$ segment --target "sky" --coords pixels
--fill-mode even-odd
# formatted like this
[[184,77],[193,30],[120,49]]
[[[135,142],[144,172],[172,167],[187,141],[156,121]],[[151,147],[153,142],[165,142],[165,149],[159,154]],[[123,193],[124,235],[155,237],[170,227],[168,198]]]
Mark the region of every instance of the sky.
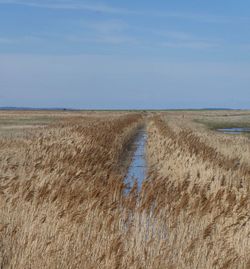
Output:
[[193,0],[177,0],[173,1],[159,0],[133,0],[119,1],[109,0],[103,1],[87,0],[0,0],[0,106],[39,107],[57,107],[91,109],[154,109],[222,107],[231,108],[250,108],[250,0],[211,0],[207,1]]

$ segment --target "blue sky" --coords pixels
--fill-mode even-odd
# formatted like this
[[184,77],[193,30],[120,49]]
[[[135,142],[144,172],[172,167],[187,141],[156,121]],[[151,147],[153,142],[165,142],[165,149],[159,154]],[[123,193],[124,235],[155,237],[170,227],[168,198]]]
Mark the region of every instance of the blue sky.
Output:
[[60,107],[113,109],[120,108],[185,108],[216,107],[250,108],[250,2],[246,0],[213,0],[207,1],[189,0],[161,1],[133,0],[121,1],[42,0],[0,0],[0,106]]

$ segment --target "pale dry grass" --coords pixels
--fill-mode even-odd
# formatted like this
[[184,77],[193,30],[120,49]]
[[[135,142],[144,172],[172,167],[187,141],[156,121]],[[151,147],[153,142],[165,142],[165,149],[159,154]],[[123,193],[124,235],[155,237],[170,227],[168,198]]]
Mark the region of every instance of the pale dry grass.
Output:
[[138,115],[123,115],[103,118],[83,117],[79,115],[42,131],[35,133],[27,138],[17,138],[13,140],[2,138],[0,169],[1,169],[0,184],[0,211],[1,221],[0,234],[1,238],[0,251],[0,262],[1,268],[96,268],[97,263],[104,268],[114,268],[121,262],[116,255],[122,255],[123,247],[123,223],[124,213],[122,205],[123,201],[123,177],[118,166],[118,160],[127,142],[134,133],[142,117]]
[[[146,118],[143,114],[112,112],[81,113],[59,112],[49,114],[44,113],[43,117],[55,118],[45,127],[27,131],[23,130],[22,136],[0,138],[0,268],[106,268],[194,269],[229,268],[246,269],[250,267],[249,253],[250,249],[249,179],[250,175],[249,152],[249,140],[244,137],[232,137],[215,133],[192,120],[207,117],[223,117],[222,113],[229,113],[231,118],[233,112],[187,112],[150,113]],[[147,150],[148,176],[143,184],[141,192],[138,193],[136,183],[127,197],[124,193],[124,152],[139,128],[145,123],[148,133]],[[28,112],[24,112],[26,117],[32,117]],[[237,112],[245,115],[249,112]]]
[[[218,135],[199,129],[192,121],[193,117],[189,118],[178,115],[166,115],[162,115],[154,118],[149,125],[148,156],[153,174],[148,184],[154,196],[154,202],[157,209],[155,213],[157,220],[165,223],[167,234],[165,243],[170,249],[166,259],[176,268],[249,268],[250,237],[249,192],[250,168],[249,163],[241,160],[240,150],[236,155],[230,149],[225,153],[224,145],[220,148],[221,144],[216,142],[216,138],[222,143],[227,140],[226,135]],[[234,139],[234,147],[249,147],[249,141],[238,137],[229,139]],[[152,199],[147,192],[144,192],[145,199]],[[249,156],[249,151],[242,151]],[[227,143],[229,149],[233,144]]]

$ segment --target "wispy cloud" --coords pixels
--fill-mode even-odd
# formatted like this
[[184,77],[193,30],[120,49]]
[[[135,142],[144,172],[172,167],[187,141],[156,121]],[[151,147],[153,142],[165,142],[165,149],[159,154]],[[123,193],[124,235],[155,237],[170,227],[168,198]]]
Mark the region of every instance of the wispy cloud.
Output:
[[185,12],[165,11],[151,10],[142,10],[144,9],[136,10],[122,8],[102,3],[93,2],[81,2],[77,0],[42,0],[0,0],[0,4],[4,4],[21,5],[32,7],[49,9],[66,10],[73,10],[94,12],[114,14],[133,15],[142,16],[159,17],[163,17],[176,19],[185,20],[197,21],[205,23],[236,23],[234,22],[243,23],[250,22],[250,17],[234,17],[210,14],[195,13]]
[[32,36],[27,36],[11,37],[0,37],[0,45],[13,45],[23,43],[28,43],[41,42],[45,40],[43,37],[35,36],[36,35]]
[[225,23],[232,22],[232,18],[231,18],[224,16],[218,15],[204,14],[198,13],[178,12],[174,12],[156,11],[152,11],[152,14],[155,16],[160,17],[177,18],[175,19],[189,20],[202,22],[207,23]]
[[120,33],[130,28],[129,24],[124,21],[120,20],[107,20],[103,21],[92,21],[84,22],[82,23],[83,27],[88,28],[97,32],[100,34],[101,34]]
[[122,45],[126,44],[129,45],[133,45],[138,44],[138,40],[134,38],[128,36],[118,35],[112,35],[114,36],[108,35],[110,36],[104,36],[88,37],[70,36],[66,37],[67,40],[72,42],[83,43],[93,43],[105,45]]
[[[62,44],[73,42],[83,47],[86,44],[99,46],[103,45],[106,46],[110,45],[112,46],[121,45],[134,47],[136,49],[144,48],[157,50],[162,48],[179,49],[207,50],[219,48],[225,46],[226,42],[222,40],[217,40],[216,38],[203,36],[202,32],[196,32],[180,31],[173,29],[164,29],[163,25],[153,28],[133,24],[128,18],[124,17],[117,19],[119,16],[106,16],[111,19],[102,20],[98,19],[74,22],[74,27],[77,23],[77,29],[70,32],[65,32],[62,34],[49,32],[48,35],[40,33],[28,36],[10,38],[5,36],[0,37],[0,45],[4,45],[21,43],[34,45],[37,42],[45,42],[52,45],[59,41]],[[93,4],[89,5],[78,2],[74,0],[55,0],[40,2],[37,0],[0,0],[0,4],[16,4],[46,8],[67,9],[79,9],[93,11],[114,13],[131,12],[128,10],[120,9],[109,6],[97,4]],[[201,16],[189,15],[181,13],[165,13],[163,12],[158,15],[163,15],[176,17],[180,17],[188,19],[201,18]],[[142,10],[139,14],[148,14]],[[152,12],[153,15],[157,12]],[[71,28],[74,28],[72,23]]]
[[[52,45],[55,40],[64,44],[69,43],[78,43],[83,45],[88,44],[94,44],[100,46],[118,46],[122,45],[127,46],[133,46],[133,48],[160,49],[164,48],[179,49],[185,48],[188,49],[213,49],[221,47],[223,44],[223,40],[210,39],[206,39],[192,34],[188,32],[165,29],[155,29],[135,27],[134,25],[129,24],[123,20],[111,20],[101,20],[81,21],[79,24],[79,28],[77,32],[73,33],[57,34],[58,33],[50,34],[52,33],[45,34],[25,36],[5,37],[7,36],[0,37],[0,45],[32,44],[51,43]],[[78,32],[81,27],[82,31]]]
[[169,48],[177,48],[198,49],[206,49],[219,48],[223,42],[222,40],[212,39],[213,40],[203,38],[198,36],[198,37],[193,34],[186,32],[171,30],[152,30],[153,33],[157,35],[161,36],[164,41],[162,43],[161,41],[161,46]]
[[113,7],[105,4],[96,4],[98,3],[93,4],[76,2],[77,1],[52,1],[48,2],[44,1],[39,1],[19,0],[0,0],[0,4],[11,4],[22,5],[31,7],[42,8],[52,9],[71,10],[82,10],[94,12],[109,13],[120,14],[124,14],[131,13],[133,12],[125,9]]
[[129,24],[122,20],[105,20],[100,21],[87,21],[81,22],[81,25],[83,32],[77,35],[69,35],[65,37],[66,41],[78,43],[93,43],[101,45],[130,45],[139,48],[141,47],[146,48],[162,48],[164,47],[176,49],[182,48],[193,49],[211,49],[220,47],[223,42],[222,40],[210,39],[206,39],[202,37],[196,36],[188,32],[165,29],[154,29],[136,26]]
[[138,38],[131,35],[132,34],[128,31],[132,28],[127,23],[121,20],[106,20],[102,21],[85,21],[81,23],[82,29],[83,29],[83,33],[79,35],[71,35],[66,38],[67,40],[72,42],[89,43],[94,43],[110,45],[119,45],[123,44],[130,45],[134,45],[138,43]]
[[196,49],[209,49],[216,48],[220,47],[220,44],[216,43],[214,43],[207,41],[184,41],[180,42],[177,41],[173,42],[164,42],[160,45],[167,48],[179,48]]
[[186,40],[193,39],[194,37],[192,34],[182,31],[171,30],[167,29],[151,29],[150,31],[154,34],[158,35],[164,38],[168,38],[180,40]]

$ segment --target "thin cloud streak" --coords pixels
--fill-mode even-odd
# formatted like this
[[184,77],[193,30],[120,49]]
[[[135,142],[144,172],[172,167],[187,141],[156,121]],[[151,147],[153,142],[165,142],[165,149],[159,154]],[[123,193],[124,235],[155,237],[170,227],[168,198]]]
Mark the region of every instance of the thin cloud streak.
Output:
[[[207,49],[216,48],[220,47],[223,42],[220,40],[207,40],[204,38],[195,36],[187,32],[172,30],[143,28],[136,26],[130,25],[120,20],[110,20],[106,21],[86,21],[82,24],[85,30],[85,37],[73,36],[69,36],[68,40],[72,42],[81,42],[106,44],[117,45],[123,44],[130,45],[135,45],[139,47],[165,47],[172,48]],[[137,32],[136,36],[128,33],[134,32],[131,30],[136,30]]]
[[75,42],[83,42],[103,44],[118,45],[124,44],[129,45],[134,45],[138,44],[139,39],[136,37],[128,33],[132,27],[124,21],[118,20],[108,20],[104,21],[86,21],[82,23],[83,28],[85,31],[85,37],[74,36],[70,36],[68,40]]
[[162,17],[172,18],[186,20],[190,20],[197,21],[205,23],[234,23],[236,22],[241,23],[245,23],[250,22],[250,17],[230,17],[218,15],[203,14],[182,12],[170,12],[151,10],[152,11],[142,10],[133,10],[122,8],[115,7],[110,5],[95,3],[82,3],[71,1],[64,1],[63,3],[58,1],[51,2],[47,2],[23,0],[0,0],[0,4],[4,4],[21,5],[38,8],[52,9],[63,10],[79,10],[92,12],[96,12],[121,15],[137,15],[141,16]]
[[37,36],[22,36],[20,37],[13,38],[5,37],[0,37],[0,45],[7,45],[5,44],[11,45],[25,43],[29,43],[40,42],[45,41],[45,39],[41,37]]
[[98,44],[117,45],[138,45],[139,43],[137,39],[135,38],[123,35],[109,35],[107,36],[86,37],[70,36],[69,36],[65,38],[67,40],[71,42],[84,43],[94,43]]
[[125,9],[117,8],[106,5],[96,4],[87,4],[67,2],[61,3],[57,2],[51,3],[44,3],[32,1],[19,0],[21,1],[15,0],[0,0],[0,4],[10,4],[14,5],[14,4],[18,5],[22,5],[26,6],[39,8],[69,10],[83,10],[93,12],[109,13],[118,14],[130,14],[134,12]]
[[220,46],[220,44],[207,42],[205,41],[189,41],[185,42],[186,41],[182,42],[165,42],[160,45],[167,48],[177,48],[196,49],[208,49],[219,48]]

